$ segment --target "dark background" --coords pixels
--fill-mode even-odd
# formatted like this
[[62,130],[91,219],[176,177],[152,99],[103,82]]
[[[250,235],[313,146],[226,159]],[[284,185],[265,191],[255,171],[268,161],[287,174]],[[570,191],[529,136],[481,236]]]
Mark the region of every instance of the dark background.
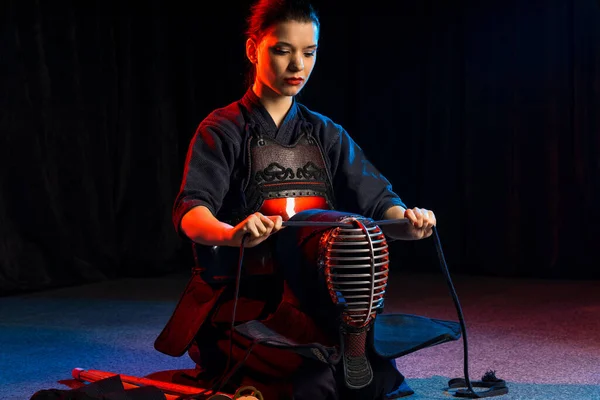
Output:
[[[387,2],[316,1],[323,24],[317,68],[298,100],[341,123],[388,178],[407,204],[435,210],[441,242],[451,273],[557,279],[600,279],[600,211],[600,6],[595,0],[467,1],[415,0]],[[12,0],[2,1],[0,157],[0,294],[9,294],[122,277],[149,277],[191,268],[190,248],[177,237],[171,222],[171,208],[180,183],[187,146],[200,120],[213,109],[227,104],[243,96],[245,65],[243,28],[249,1],[189,2],[153,0],[140,3],[100,1],[85,2]],[[407,271],[437,272],[440,268],[432,239],[415,242],[394,242],[392,262]]]

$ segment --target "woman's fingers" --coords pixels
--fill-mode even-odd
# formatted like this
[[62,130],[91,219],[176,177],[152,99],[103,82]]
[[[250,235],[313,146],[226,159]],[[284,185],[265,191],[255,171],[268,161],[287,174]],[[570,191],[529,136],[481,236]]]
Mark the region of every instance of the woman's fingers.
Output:
[[[243,231],[251,234],[253,238],[257,238],[270,235],[277,223],[270,218],[258,212],[256,212],[247,218],[244,226]],[[279,219],[282,217],[278,217]]]
[[242,234],[250,233],[250,238],[246,243],[246,247],[252,247],[264,241],[272,234],[284,228],[283,225],[283,221],[282,217],[277,215],[273,216],[266,216],[259,212],[250,215],[239,225],[238,232],[242,231]]
[[254,238],[260,237],[261,235],[256,225],[251,218],[250,220],[247,220],[242,230],[244,233],[248,233]]
[[272,221],[274,225],[272,231],[273,232],[275,232],[281,229],[282,229],[283,220],[281,216],[275,215],[277,216],[269,216],[268,218]]
[[262,214],[258,213],[257,212],[259,218],[262,225],[263,230],[262,231],[263,235],[269,235],[272,231],[275,224],[273,220],[268,217]]
[[417,228],[424,228],[426,229],[436,225],[436,220],[435,215],[433,211],[422,208],[416,208],[410,209],[405,210],[405,217],[409,219],[413,224]]
[[426,214],[427,224],[428,222],[428,227],[431,227],[436,226],[437,222],[434,212],[430,210],[425,210]]
[[413,224],[416,228],[421,228],[423,225],[423,217],[421,213],[419,208],[415,208],[411,209],[407,209],[405,212],[405,217],[407,217]]

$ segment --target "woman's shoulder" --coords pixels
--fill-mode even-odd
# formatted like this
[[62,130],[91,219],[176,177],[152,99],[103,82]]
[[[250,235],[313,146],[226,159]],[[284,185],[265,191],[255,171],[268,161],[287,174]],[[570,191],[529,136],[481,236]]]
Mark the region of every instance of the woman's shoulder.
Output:
[[197,130],[209,130],[219,134],[225,135],[233,139],[242,139],[246,122],[241,108],[242,106],[238,100],[225,106],[212,110],[200,123]]
[[314,134],[320,139],[327,149],[343,140],[343,137],[347,135],[347,133],[343,126],[327,116],[316,111],[310,109],[303,104],[297,103],[307,121],[312,125]]
[[298,105],[307,121],[311,123],[315,131],[323,135],[329,136],[333,135],[337,137],[338,136],[345,133],[343,126],[331,118],[321,113],[308,108],[306,105],[298,103]]

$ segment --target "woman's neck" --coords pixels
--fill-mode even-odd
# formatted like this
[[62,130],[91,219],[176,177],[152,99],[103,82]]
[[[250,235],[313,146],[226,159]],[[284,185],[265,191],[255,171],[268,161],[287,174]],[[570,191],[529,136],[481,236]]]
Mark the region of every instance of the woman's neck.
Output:
[[279,128],[283,122],[293,102],[293,96],[285,96],[275,93],[271,90],[255,84],[252,89],[258,97],[260,102],[265,108],[277,126]]

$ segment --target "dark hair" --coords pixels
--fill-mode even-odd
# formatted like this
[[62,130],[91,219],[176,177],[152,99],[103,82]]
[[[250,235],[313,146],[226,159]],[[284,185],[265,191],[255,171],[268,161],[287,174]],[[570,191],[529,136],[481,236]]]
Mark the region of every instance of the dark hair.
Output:
[[[258,42],[262,39],[266,31],[274,25],[282,22],[293,21],[312,23],[316,25],[318,34],[320,27],[320,23],[319,18],[315,9],[309,1],[305,0],[257,0],[251,7],[247,22],[246,36]],[[250,63],[250,69],[246,79],[248,85],[252,85],[255,77],[255,66]]]

